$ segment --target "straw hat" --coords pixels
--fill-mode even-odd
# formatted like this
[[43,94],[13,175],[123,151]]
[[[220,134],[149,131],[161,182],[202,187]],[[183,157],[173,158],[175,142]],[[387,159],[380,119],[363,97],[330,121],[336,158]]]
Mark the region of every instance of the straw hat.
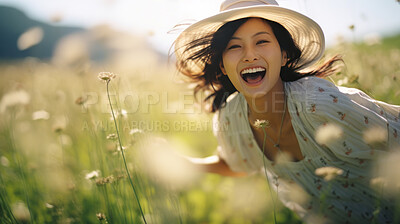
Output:
[[[191,25],[182,32],[175,41],[175,55],[178,60],[184,59],[192,52],[185,52],[185,48],[188,43],[192,41],[203,37],[218,30],[225,23],[239,19],[249,17],[258,17],[277,22],[286,28],[292,36],[295,42],[302,52],[299,64],[306,68],[318,60],[323,54],[325,46],[324,34],[320,27],[316,22],[304,15],[286,8],[280,7],[275,0],[226,0],[222,2],[219,13],[213,16],[206,18]],[[202,62],[194,62],[194,66],[201,70],[203,66]]]

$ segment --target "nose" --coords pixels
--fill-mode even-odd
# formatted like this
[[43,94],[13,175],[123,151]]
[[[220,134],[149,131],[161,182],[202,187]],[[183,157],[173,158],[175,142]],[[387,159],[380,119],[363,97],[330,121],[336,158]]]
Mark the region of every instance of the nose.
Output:
[[243,58],[243,62],[253,62],[259,59],[255,51],[251,48],[247,48],[244,53]]

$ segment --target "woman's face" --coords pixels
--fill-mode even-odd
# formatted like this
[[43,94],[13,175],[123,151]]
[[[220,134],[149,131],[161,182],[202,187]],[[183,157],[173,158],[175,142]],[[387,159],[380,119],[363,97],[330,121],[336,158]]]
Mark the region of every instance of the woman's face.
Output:
[[245,96],[257,98],[265,95],[279,83],[281,83],[280,76],[280,72],[281,66],[285,65],[286,61],[286,54],[281,51],[279,44],[269,24],[261,19],[255,18],[251,18],[238,28],[238,29],[233,35],[222,55],[222,62],[220,66],[224,74],[228,76],[235,88]]

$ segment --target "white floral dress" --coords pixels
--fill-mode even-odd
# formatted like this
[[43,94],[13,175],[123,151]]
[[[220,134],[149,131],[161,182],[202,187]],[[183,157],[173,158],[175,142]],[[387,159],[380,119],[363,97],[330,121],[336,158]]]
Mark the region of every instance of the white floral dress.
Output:
[[[394,217],[395,202],[370,186],[371,180],[375,178],[373,170],[377,158],[382,155],[387,155],[388,151],[400,151],[400,107],[374,100],[359,90],[350,88],[338,87],[326,80],[314,77],[307,77],[294,82],[285,83],[285,90],[287,98],[287,104],[291,117],[292,124],[298,140],[304,160],[295,162],[275,163],[264,157],[262,151],[257,145],[247,118],[248,114],[246,99],[239,93],[234,93],[228,98],[226,106],[219,111],[214,118],[214,131],[219,143],[218,152],[220,157],[225,160],[232,170],[251,173],[264,172],[264,162],[270,182],[283,204],[294,211],[307,223],[393,223]],[[322,126],[333,123],[341,128],[342,135],[334,141],[320,145],[315,139],[316,131]],[[364,139],[364,135],[367,130],[378,127],[385,130],[385,141],[378,144],[368,144]],[[344,172],[331,181],[326,181],[321,177],[315,174],[315,170],[321,167],[338,167]],[[294,186],[300,186],[308,196],[308,200],[297,200],[291,193]]]

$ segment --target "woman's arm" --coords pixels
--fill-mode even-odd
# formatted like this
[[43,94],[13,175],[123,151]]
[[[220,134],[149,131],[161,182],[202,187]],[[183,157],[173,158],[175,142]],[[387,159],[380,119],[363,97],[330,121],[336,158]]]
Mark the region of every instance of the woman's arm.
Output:
[[219,174],[225,176],[240,177],[248,175],[244,172],[236,172],[231,170],[225,161],[215,154],[214,156],[203,158],[196,158],[186,157],[190,163],[194,165],[195,167],[201,171],[206,172]]

